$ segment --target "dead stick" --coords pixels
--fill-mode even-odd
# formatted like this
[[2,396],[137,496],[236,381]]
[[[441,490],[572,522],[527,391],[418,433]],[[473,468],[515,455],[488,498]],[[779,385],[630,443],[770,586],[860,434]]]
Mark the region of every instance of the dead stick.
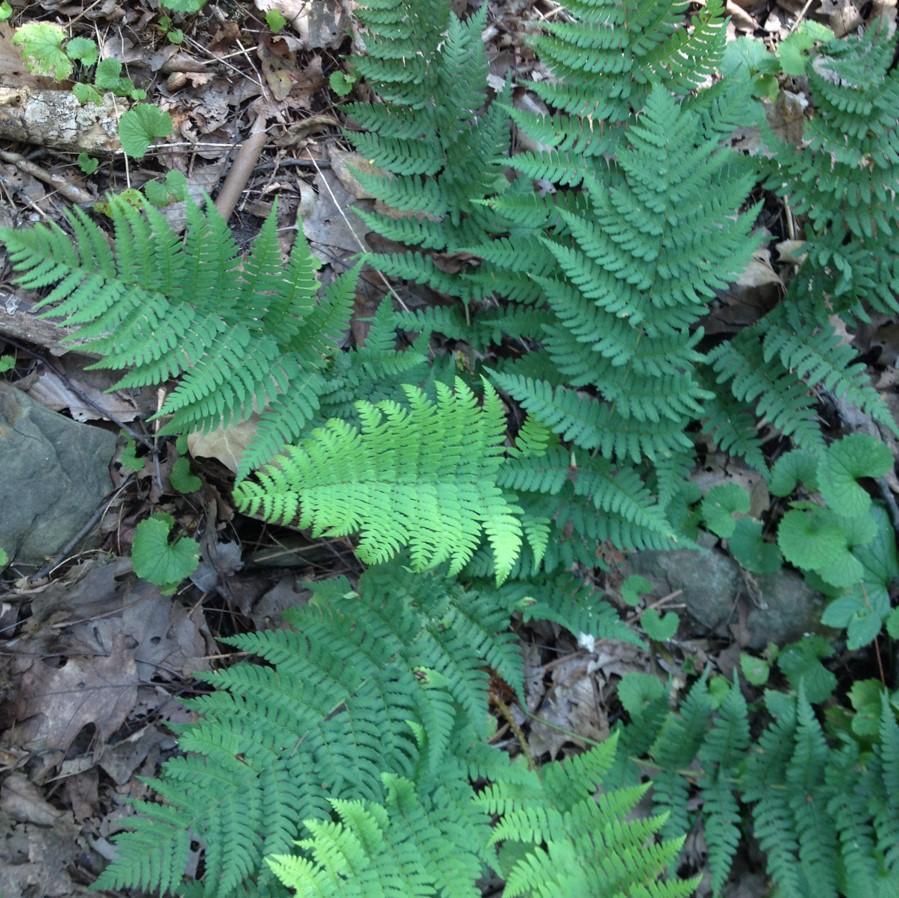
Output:
[[61,176],[50,172],[39,166],[17,153],[0,150],[0,160],[13,164],[22,171],[51,186],[64,197],[72,202],[82,205],[89,205],[95,201],[95,197],[71,183]]
[[243,142],[236,156],[223,186],[215,202],[216,208],[226,221],[231,215],[254,169],[268,138],[265,128],[265,120],[261,115],[253,125],[250,136]]

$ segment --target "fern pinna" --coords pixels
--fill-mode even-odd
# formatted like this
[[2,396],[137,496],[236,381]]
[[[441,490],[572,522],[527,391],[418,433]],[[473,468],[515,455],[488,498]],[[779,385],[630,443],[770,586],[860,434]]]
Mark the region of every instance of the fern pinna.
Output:
[[899,782],[899,722],[886,692],[882,696],[879,726],[875,739],[861,739],[851,733],[828,733],[800,687],[798,695],[767,690],[763,699],[768,722],[758,738],[750,738],[748,707],[738,685],[712,691],[705,676],[695,683],[677,710],[670,711],[667,692],[655,678],[636,674],[619,693],[632,721],[621,730],[619,761],[607,781],[621,785],[638,782],[643,763],[653,782],[653,811],[668,814],[667,831],[687,833],[694,817],[703,823],[714,895],[723,894],[742,835],[752,833],[765,853],[768,872],[781,898],[888,898],[899,889],[899,812],[894,799]]
[[244,261],[225,221],[210,203],[205,210],[188,202],[186,232],[180,238],[160,211],[145,201],[137,209],[127,198],[111,198],[109,205],[116,240],[111,248],[103,231],[78,208],[66,214],[71,236],[54,224],[41,224],[26,230],[0,230],[21,286],[32,289],[54,287],[38,305],[76,330],[69,341],[102,358],[95,366],[127,371],[115,388],[162,385],[172,378],[179,378],[156,417],[168,418],[160,432],[175,433],[224,427],[261,412],[257,433],[242,460],[241,474],[272,457],[288,440],[296,439],[318,410],[318,396],[326,389],[322,372],[350,318],[359,268],[336,279],[317,303],[317,262],[300,231],[287,264],[282,263],[275,210],[269,216]]
[[481,38],[488,5],[463,22],[451,12],[449,0],[365,0],[356,11],[365,28],[365,53],[354,57],[351,64],[380,101],[350,103],[347,113],[361,130],[347,130],[352,145],[378,168],[380,173],[356,171],[356,177],[387,211],[356,211],[368,227],[379,235],[411,249],[399,252],[371,254],[366,261],[386,274],[429,286],[444,294],[468,300],[479,293],[476,283],[445,271],[433,253],[454,254],[485,240],[493,215],[479,202],[494,193],[501,178],[500,160],[508,150],[508,122],[498,105],[480,114],[487,101],[487,57]]

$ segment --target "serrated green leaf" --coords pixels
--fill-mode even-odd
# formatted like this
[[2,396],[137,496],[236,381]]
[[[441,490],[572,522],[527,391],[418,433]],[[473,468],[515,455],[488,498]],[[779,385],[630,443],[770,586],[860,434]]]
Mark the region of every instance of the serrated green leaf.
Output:
[[72,88],[72,92],[81,105],[92,104],[97,105],[102,103],[102,95],[97,91],[95,87],[89,84],[81,82],[76,82]]
[[89,175],[93,174],[99,167],[99,161],[93,157],[84,152],[80,152],[76,160],[80,169],[84,174]]
[[15,365],[15,358],[11,355],[0,356],[0,374],[7,372],[13,369]]
[[765,541],[763,537],[763,527],[760,521],[750,518],[740,518],[735,523],[734,531],[728,542],[728,549],[737,562],[744,568],[754,573],[765,574],[775,573],[780,569],[782,562],[781,552],[775,544]]
[[187,494],[198,491],[202,486],[202,480],[192,473],[189,460],[185,457],[179,457],[174,463],[170,472],[169,481],[173,489],[183,494]]
[[646,578],[640,575],[629,575],[622,583],[620,589],[620,597],[628,606],[635,606],[639,604],[643,595],[651,592],[653,588],[653,584]]
[[141,578],[158,586],[165,592],[174,592],[180,582],[195,571],[199,563],[199,547],[196,541],[187,537],[180,538],[173,543],[169,543],[169,535],[174,522],[170,514],[158,513],[139,523],[134,532],[132,550],[132,560],[135,573]]
[[832,601],[825,610],[821,619],[824,625],[847,630],[847,647],[851,650],[856,650],[873,641],[879,634],[890,609],[889,595],[882,586],[876,585],[872,587],[865,584],[858,584],[850,591]]
[[66,36],[63,28],[55,24],[44,22],[32,22],[19,26],[11,42],[21,48],[23,58],[29,70],[34,74],[52,77],[58,80],[63,80],[71,74],[73,67],[72,62],[63,49],[63,43]]
[[830,696],[836,687],[836,676],[821,663],[821,659],[829,657],[833,654],[833,648],[827,640],[820,636],[812,635],[788,646],[781,652],[777,663],[794,690],[799,690],[800,684],[804,684],[806,696],[811,703],[820,703]]
[[357,79],[340,70],[335,70],[329,77],[329,87],[335,94],[341,97],[349,96],[352,92]]
[[827,509],[817,506],[807,509],[792,509],[785,514],[778,528],[778,545],[787,561],[803,570],[820,570],[830,564],[837,555],[841,557],[847,553],[847,538],[836,515]]
[[805,74],[810,52],[816,43],[829,41],[835,37],[833,31],[822,24],[813,20],[805,19],[794,32],[781,42],[777,49],[777,56],[784,73],[791,76],[801,76]]
[[751,685],[758,686],[762,686],[768,681],[770,674],[770,665],[766,660],[746,653],[741,653],[740,658],[740,664],[741,670],[745,678]]
[[886,445],[866,434],[856,433],[845,437],[832,444],[821,457],[818,466],[819,491],[830,508],[841,516],[851,517],[867,514],[871,504],[870,496],[857,482],[858,478],[884,476],[891,468],[893,463],[892,454]]
[[804,486],[811,491],[817,491],[818,487],[817,474],[818,458],[815,453],[805,450],[793,450],[780,457],[772,468],[768,484],[769,492],[773,495],[780,497],[785,497],[789,495],[800,485]]
[[108,58],[101,61],[97,66],[95,73],[95,85],[98,89],[111,92],[119,96],[135,99],[141,99],[147,95],[142,89],[138,89],[130,78],[121,75],[122,64],[119,60]]
[[137,444],[133,438],[127,437],[119,457],[119,462],[125,470],[136,472],[143,470],[144,464],[144,459],[137,457]]
[[160,0],[161,6],[175,12],[194,13],[200,11],[205,5],[208,0]]
[[748,513],[750,506],[750,498],[748,493],[741,485],[734,483],[723,483],[712,487],[704,496],[701,505],[701,513],[707,528],[718,536],[724,538],[728,538],[733,534],[735,525],[734,515]]
[[13,10],[8,0],[4,0],[0,5],[0,22],[7,21],[13,15]]
[[273,8],[266,11],[265,16],[266,24],[273,33],[279,33],[285,28],[287,21],[282,12],[278,8]]
[[5,568],[9,562],[9,558],[8,554],[4,548],[0,547],[0,569]]
[[886,619],[886,630],[889,636],[894,639],[899,639],[899,607],[892,610]]
[[880,725],[882,705],[883,686],[878,680],[872,679],[854,681],[849,693],[850,702],[856,713],[852,716],[851,727],[853,732],[863,738],[872,739],[878,736]]
[[119,135],[123,150],[128,155],[135,158],[142,158],[155,140],[166,136],[172,131],[172,121],[167,112],[151,104],[139,104],[123,114],[119,122]]
[[679,626],[680,618],[675,612],[669,612],[663,616],[657,609],[648,609],[640,616],[640,624],[643,630],[650,639],[659,642],[669,641],[675,634]]
[[68,41],[65,48],[65,52],[71,60],[79,61],[83,66],[91,66],[96,63],[99,55],[96,42],[90,39],[82,37],[75,37]]
[[886,588],[894,579],[899,578],[899,557],[894,530],[888,514],[881,505],[875,503],[869,519],[874,528],[874,533],[870,539],[861,544],[856,544],[853,549],[853,553],[865,569],[864,580],[871,583],[879,583]]

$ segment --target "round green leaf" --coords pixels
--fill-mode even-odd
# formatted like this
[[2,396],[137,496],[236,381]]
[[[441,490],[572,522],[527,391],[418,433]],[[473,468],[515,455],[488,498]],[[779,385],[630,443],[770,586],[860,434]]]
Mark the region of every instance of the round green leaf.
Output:
[[648,609],[641,616],[640,623],[643,630],[650,639],[659,642],[669,641],[676,633],[680,620],[676,613],[670,612],[663,616],[657,609]]
[[167,592],[173,592],[179,583],[195,571],[199,563],[199,547],[195,540],[185,537],[169,544],[169,534],[174,522],[169,514],[158,513],[143,521],[136,527],[133,538],[132,560],[135,573],[141,578],[157,585]]
[[208,0],[160,0],[160,6],[176,12],[195,13],[202,9]]
[[737,562],[744,568],[754,573],[769,574],[777,572],[781,568],[782,558],[780,551],[776,545],[764,540],[762,534],[763,527],[760,521],[750,518],[740,518],[735,523],[734,531],[728,542],[728,549]]
[[630,575],[622,583],[620,589],[620,595],[622,600],[629,606],[635,606],[640,603],[642,596],[652,591],[653,585],[648,579],[640,575]]
[[0,5],[0,22],[6,21],[12,16],[13,12],[11,5],[8,0],[4,0]]
[[740,666],[744,676],[751,685],[758,686],[764,685],[768,680],[770,673],[770,665],[766,660],[746,653],[741,653],[740,658]]
[[66,35],[62,27],[48,22],[33,22],[24,24],[17,29],[11,42],[21,48],[22,56],[29,70],[34,74],[52,77],[58,80],[63,80],[71,74],[73,67],[72,61],[66,54],[62,46]]
[[787,512],[782,519],[778,529],[778,544],[785,558],[792,564],[804,570],[820,570],[832,562],[835,556],[846,555],[847,540],[836,516],[828,510],[820,507],[814,507],[810,509],[794,509]]
[[81,82],[76,82],[72,88],[72,93],[82,105],[92,104],[99,105],[102,101],[102,96],[93,85]]
[[701,504],[701,512],[707,528],[718,536],[724,538],[728,538],[733,534],[735,525],[734,515],[748,513],[750,506],[750,498],[748,492],[741,486],[735,483],[724,483],[715,486],[706,493]]
[[879,477],[887,473],[893,465],[892,453],[886,445],[866,434],[856,433],[843,438],[831,445],[821,458],[818,467],[819,488],[822,496],[832,510],[841,516],[852,517],[867,513],[871,504],[870,496],[856,481],[862,477]]
[[818,459],[816,454],[806,450],[793,450],[780,457],[771,469],[768,487],[771,494],[780,497],[785,497],[792,493],[799,485],[805,485],[809,490],[817,491],[817,473]]
[[896,607],[891,611],[886,620],[886,630],[889,636],[894,639],[899,639],[899,607]]
[[135,158],[142,158],[156,139],[167,136],[172,131],[172,121],[167,112],[151,104],[138,104],[123,114],[119,122],[119,135],[123,150],[128,155]]
[[68,41],[66,45],[66,53],[70,59],[78,61],[85,66],[91,66],[96,63],[99,55],[97,45],[93,40],[82,37],[75,37]]
[[99,166],[99,161],[93,157],[84,152],[80,152],[76,160],[80,169],[84,174],[89,175],[93,174]]
[[174,463],[170,473],[169,482],[173,489],[183,494],[187,494],[195,492],[202,487],[202,480],[191,472],[189,460],[185,457],[180,457]]

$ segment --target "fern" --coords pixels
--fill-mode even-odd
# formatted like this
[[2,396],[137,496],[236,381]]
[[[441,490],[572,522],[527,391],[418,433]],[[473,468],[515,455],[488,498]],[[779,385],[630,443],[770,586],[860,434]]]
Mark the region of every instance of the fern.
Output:
[[30,289],[54,288],[38,305],[75,330],[69,341],[102,358],[95,366],[128,371],[113,388],[162,385],[170,379],[179,378],[155,418],[166,418],[161,433],[208,430],[246,420],[254,411],[261,412],[258,432],[242,460],[241,474],[272,457],[285,442],[297,438],[318,409],[318,397],[325,387],[322,372],[351,313],[358,268],[336,280],[317,304],[316,261],[299,233],[286,267],[282,262],[277,235],[276,210],[268,217],[244,264],[228,227],[210,203],[204,211],[188,202],[186,234],[180,239],[161,213],[145,200],[137,209],[127,199],[111,198],[109,206],[116,238],[111,249],[102,230],[79,209],[66,214],[72,237],[55,224],[40,224],[28,230],[0,230],[21,285]]
[[589,214],[559,213],[571,237],[546,242],[561,270],[562,278],[538,279],[556,320],[544,328],[546,352],[568,385],[590,389],[604,398],[506,372],[496,382],[566,439],[583,448],[597,448],[608,458],[653,459],[691,448],[690,438],[683,432],[690,420],[700,415],[706,395],[693,369],[701,357],[695,347],[701,332],[690,333],[714,293],[739,271],[753,245],[748,234],[751,216],[732,216],[749,190],[749,179],[730,177],[727,154],[718,150],[715,139],[705,138],[699,116],[683,108],[659,87],[650,96],[642,115],[625,134],[625,142],[608,174],[587,177],[584,184],[590,203]]
[[[583,121],[618,123],[644,106],[654,83],[676,93],[688,93],[715,71],[724,49],[725,35],[722,4],[710,2],[688,32],[681,20],[688,4],[669,0],[618,3],[607,0],[565,0],[574,21],[550,21],[533,41],[534,49],[557,77],[553,80],[535,83],[531,88],[553,108]],[[603,152],[595,142],[598,152],[589,153],[590,144],[581,140],[570,149],[598,156]],[[553,122],[561,132],[570,135],[572,130],[566,119]]]
[[839,303],[838,310],[858,314],[860,304],[890,315],[899,310],[895,297],[898,274],[895,244],[899,223],[895,197],[899,181],[899,71],[892,63],[896,41],[885,20],[876,20],[862,35],[829,43],[808,68],[809,86],[816,113],[806,124],[802,147],[793,146],[769,133],[768,140],[777,161],[769,184],[790,199],[793,210],[809,218],[808,259],[799,277],[806,276],[810,267],[819,275],[826,272],[827,290],[807,294],[820,301],[821,292],[831,293]]
[[704,826],[714,893],[722,894],[731,871],[734,856],[742,837],[752,831],[764,851],[769,875],[782,898],[888,896],[899,881],[899,858],[894,848],[899,811],[884,797],[892,793],[899,725],[887,695],[883,693],[879,733],[870,748],[845,734],[839,739],[829,738],[800,687],[798,696],[772,691],[764,693],[769,720],[759,737],[750,744],[746,703],[736,683],[717,699],[704,676],[693,685],[678,710],[667,711],[665,694],[640,684],[648,698],[643,705],[630,701],[631,723],[620,730],[621,745],[637,762],[616,764],[609,783],[625,786],[638,780],[642,759],[653,777],[652,803],[656,812],[668,812],[677,832],[689,829],[693,808],[699,805]]
[[203,894],[220,898],[237,894],[243,885],[270,879],[262,865],[263,856],[288,852],[304,819],[328,819],[331,799],[381,802],[385,794],[382,773],[409,778],[427,788],[466,780],[468,772],[489,771],[477,744],[489,733],[486,665],[519,689],[522,678],[519,648],[506,629],[510,609],[488,593],[470,593],[440,578],[408,574],[395,567],[366,573],[355,592],[341,579],[318,584],[311,604],[288,612],[290,628],[228,639],[235,648],[261,658],[264,664],[243,663],[207,676],[216,691],[188,703],[200,719],[180,730],[180,748],[188,754],[167,762],[160,777],[150,783],[163,803],[138,802],[131,832],[118,838],[118,857],[101,876],[97,887],[176,891],[180,886],[191,838],[199,838],[207,848]]
[[[448,0],[366,0],[356,11],[366,28],[366,54],[354,57],[352,64],[382,102],[349,104],[349,114],[362,129],[346,133],[356,149],[380,169],[379,173],[356,172],[356,177],[387,211],[358,211],[367,227],[390,240],[423,250],[454,253],[484,241],[494,215],[479,202],[494,192],[502,174],[498,162],[508,148],[508,123],[498,105],[479,115],[486,102],[487,57],[481,39],[487,6],[464,22],[451,13]],[[368,262],[386,274],[427,285],[443,293],[468,300],[479,295],[478,286],[463,276],[446,275],[430,256],[417,252],[370,254]]]
[[234,493],[239,507],[250,513],[261,513],[267,520],[311,526],[316,534],[343,535],[362,531],[359,556],[370,564],[386,561],[408,544],[414,566],[420,570],[449,561],[451,573],[457,573],[471,557],[483,531],[495,554],[497,580],[505,579],[521,549],[520,510],[495,483],[501,463],[505,422],[500,401],[488,385],[482,407],[478,407],[473,393],[459,380],[454,393],[438,383],[436,405],[417,388],[406,388],[408,410],[390,400],[375,406],[361,401],[357,406],[361,429],[335,419],[258,473],[258,482],[243,482]]

